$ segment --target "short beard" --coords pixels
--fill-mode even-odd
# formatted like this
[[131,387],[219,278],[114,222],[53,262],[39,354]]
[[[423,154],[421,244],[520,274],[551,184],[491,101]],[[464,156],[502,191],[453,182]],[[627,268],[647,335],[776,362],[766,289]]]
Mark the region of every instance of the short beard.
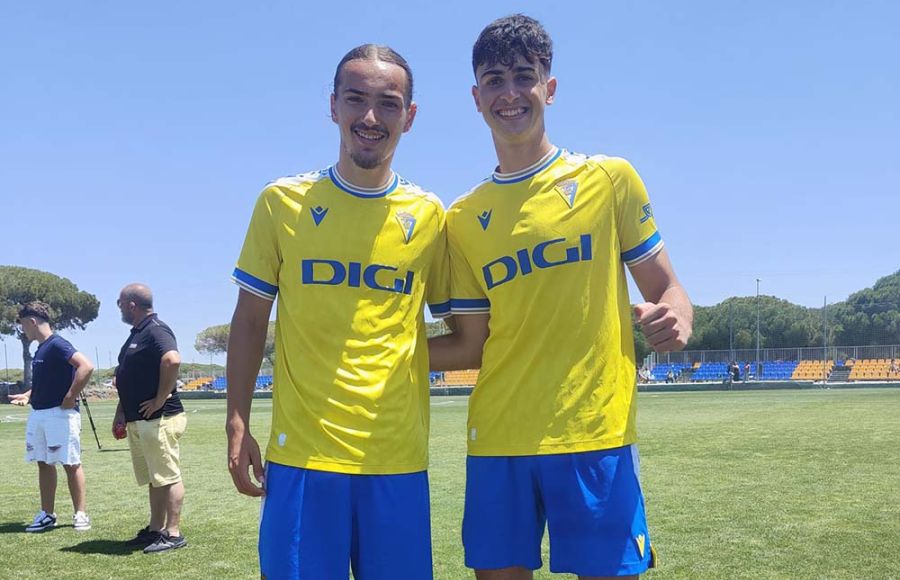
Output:
[[[369,170],[377,168],[385,162],[384,158],[379,159],[376,152],[368,157],[360,153],[352,151],[352,147],[348,147],[350,157],[354,164],[358,167],[365,170]],[[364,130],[377,131],[381,133],[385,140],[389,138],[390,132],[380,124],[372,127],[368,127],[362,123],[355,123],[350,127],[351,133]]]
[[351,152],[350,157],[354,164],[361,169],[370,170],[375,168],[381,165],[384,161],[374,156],[364,156],[360,154]]

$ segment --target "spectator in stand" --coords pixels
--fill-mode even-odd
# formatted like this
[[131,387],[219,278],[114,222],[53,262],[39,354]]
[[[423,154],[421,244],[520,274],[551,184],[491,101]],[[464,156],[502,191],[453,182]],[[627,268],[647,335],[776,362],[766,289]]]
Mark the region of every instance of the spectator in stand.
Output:
[[638,374],[639,382],[643,384],[649,383],[651,378],[651,374],[649,369],[645,366],[640,369]]
[[748,382],[750,375],[750,371],[751,367],[749,362],[746,362],[744,366],[744,382]]

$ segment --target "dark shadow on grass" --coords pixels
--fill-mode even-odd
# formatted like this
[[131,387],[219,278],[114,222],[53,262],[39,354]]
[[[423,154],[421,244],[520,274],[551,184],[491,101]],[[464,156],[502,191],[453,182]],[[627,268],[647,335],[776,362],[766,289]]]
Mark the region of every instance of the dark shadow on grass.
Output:
[[0,534],[25,533],[26,524],[21,522],[8,522],[4,523],[0,523]]
[[138,551],[142,550],[144,546],[128,545],[125,541],[113,540],[104,540],[89,540],[73,546],[65,547],[60,549],[61,552],[67,552],[83,554],[98,554],[114,556],[126,556]]
[[119,452],[127,452],[129,451],[128,447],[123,449],[102,449],[98,451],[102,453]]
[[[25,529],[27,524],[20,522],[7,522],[5,523],[0,523],[0,534],[27,533]],[[56,529],[65,528],[74,528],[71,524],[67,525],[63,524],[59,524],[53,527],[49,528],[42,531],[29,533],[32,535],[37,535],[51,533]]]

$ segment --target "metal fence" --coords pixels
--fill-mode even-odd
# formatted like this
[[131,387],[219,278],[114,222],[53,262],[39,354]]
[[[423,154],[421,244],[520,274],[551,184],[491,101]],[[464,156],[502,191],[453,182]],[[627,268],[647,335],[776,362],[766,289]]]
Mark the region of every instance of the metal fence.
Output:
[[872,345],[868,346],[843,346],[788,348],[741,349],[705,351],[700,350],[665,353],[650,353],[643,363],[649,368],[661,363],[677,363],[691,365],[695,363],[720,362],[728,363],[732,361],[747,362],[803,361],[810,360],[818,361],[825,360],[844,361],[851,358],[856,360],[871,359],[891,359],[900,358],[900,345]]

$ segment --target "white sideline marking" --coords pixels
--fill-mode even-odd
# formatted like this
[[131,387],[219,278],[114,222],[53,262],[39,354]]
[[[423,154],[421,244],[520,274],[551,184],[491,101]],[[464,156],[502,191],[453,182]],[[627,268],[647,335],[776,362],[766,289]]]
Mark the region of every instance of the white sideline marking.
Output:
[[450,405],[455,403],[455,401],[450,400],[452,401],[446,401],[436,402],[432,403],[432,407],[433,406]]
[[22,417],[16,416],[8,415],[2,419],[7,422],[20,422],[25,421],[28,419],[26,417]]

